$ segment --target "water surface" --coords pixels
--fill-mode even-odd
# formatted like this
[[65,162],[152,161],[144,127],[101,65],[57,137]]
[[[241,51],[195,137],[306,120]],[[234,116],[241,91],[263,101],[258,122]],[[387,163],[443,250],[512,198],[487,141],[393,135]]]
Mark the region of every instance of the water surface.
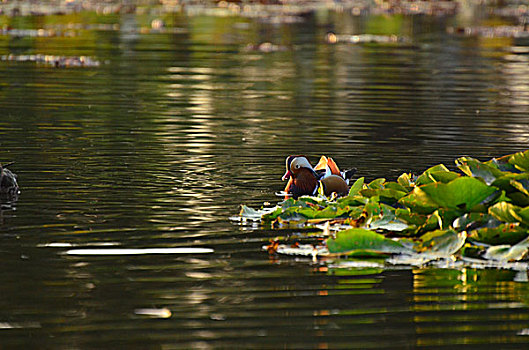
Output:
[[[22,193],[15,203],[4,200],[0,218],[1,246],[0,323],[1,343],[7,347],[70,348],[416,348],[420,347],[523,348],[529,341],[528,274],[508,270],[390,269],[351,266],[345,261],[322,261],[269,255],[260,248],[277,235],[304,235],[296,230],[278,232],[256,227],[236,225],[229,221],[242,203],[252,206],[279,201],[274,193],[281,190],[285,156],[304,153],[314,161],[322,154],[332,156],[342,167],[357,166],[359,177],[394,179],[403,172],[420,172],[440,162],[452,168],[454,159],[465,154],[482,160],[526,149],[529,135],[528,40],[523,38],[466,36],[449,33],[447,27],[493,23],[514,24],[514,18],[487,16],[477,7],[473,16],[354,16],[347,12],[315,12],[283,23],[235,15],[144,12],[113,14],[86,13],[51,16],[1,17],[2,24],[16,29],[54,30],[54,35],[4,33],[0,38],[0,162],[17,161],[10,168],[18,174]],[[406,40],[392,43],[330,44],[325,39],[327,33],[395,35]],[[166,254],[104,255],[66,254],[75,249],[156,249]],[[171,248],[209,248],[213,250],[181,254]]]

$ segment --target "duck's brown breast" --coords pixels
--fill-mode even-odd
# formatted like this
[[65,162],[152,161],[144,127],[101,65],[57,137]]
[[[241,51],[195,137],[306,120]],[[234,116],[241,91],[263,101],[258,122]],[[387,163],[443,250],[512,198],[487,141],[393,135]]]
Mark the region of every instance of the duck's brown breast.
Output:
[[325,196],[330,196],[334,192],[340,195],[347,195],[349,191],[348,185],[347,184],[342,177],[335,175],[331,175],[320,180],[323,186]]

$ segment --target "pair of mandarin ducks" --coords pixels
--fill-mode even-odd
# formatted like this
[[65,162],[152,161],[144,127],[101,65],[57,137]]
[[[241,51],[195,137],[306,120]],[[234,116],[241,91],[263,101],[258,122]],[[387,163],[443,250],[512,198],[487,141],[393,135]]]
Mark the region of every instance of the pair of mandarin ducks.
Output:
[[332,158],[322,156],[316,166],[312,167],[307,157],[300,155],[291,155],[286,158],[286,172],[282,178],[283,181],[289,180],[284,190],[286,197],[292,197],[297,198],[304,195],[316,195],[321,185],[324,195],[329,196],[333,193],[340,195],[347,195],[349,191],[349,181],[357,170],[355,168],[341,172]]

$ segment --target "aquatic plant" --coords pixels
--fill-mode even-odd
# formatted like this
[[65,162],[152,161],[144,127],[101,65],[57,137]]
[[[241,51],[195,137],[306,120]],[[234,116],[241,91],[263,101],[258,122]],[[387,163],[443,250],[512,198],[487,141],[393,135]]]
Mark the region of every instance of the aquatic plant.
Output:
[[273,207],[254,209],[243,205],[239,216],[240,220],[258,221],[262,224],[273,229],[290,228],[319,228],[318,239],[315,244],[288,244],[275,241],[263,248],[273,254],[305,255],[315,257],[375,257],[384,259],[385,263],[412,265],[458,263],[478,265],[484,267],[527,268],[527,263],[514,263],[526,259],[529,246],[529,150],[483,162],[469,157],[458,158],[455,162],[459,172],[451,171],[442,164],[431,167],[418,176],[407,173],[400,175],[395,182],[380,178],[365,184],[365,178],[358,178],[351,187],[348,195],[343,197],[308,196],[286,200]]

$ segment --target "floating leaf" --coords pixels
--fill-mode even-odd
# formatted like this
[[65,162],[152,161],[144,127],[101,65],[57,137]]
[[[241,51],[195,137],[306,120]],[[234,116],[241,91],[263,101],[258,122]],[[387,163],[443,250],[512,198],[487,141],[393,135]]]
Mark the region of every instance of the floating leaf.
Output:
[[510,223],[521,222],[522,218],[518,213],[520,210],[520,208],[510,203],[506,202],[499,202],[493,206],[488,209],[489,214],[496,218],[498,220],[504,222]]
[[410,252],[410,250],[398,242],[387,238],[382,235],[369,230],[358,228],[353,228],[348,230],[338,232],[335,239],[329,238],[326,242],[330,253],[339,254],[358,252],[387,253],[401,253]]
[[353,185],[351,187],[349,192],[349,196],[353,196],[359,193],[359,191],[363,188],[364,182],[364,177],[360,177],[362,178],[357,179]]
[[417,248],[420,252],[439,257],[448,257],[458,252],[464,244],[467,236],[465,232],[458,232],[451,230],[439,230],[433,231],[421,236],[420,240],[421,240]]
[[475,241],[493,245],[504,244],[514,244],[527,237],[528,235],[528,229],[522,226],[518,223],[502,223],[495,221],[499,224],[495,227],[484,227],[473,230],[468,234],[470,238]]
[[408,190],[415,185],[413,181],[412,182],[412,178],[411,174],[405,173],[403,173],[398,177],[397,182],[399,184]]
[[491,185],[497,178],[503,176],[504,173],[492,164],[483,163],[473,158],[467,157],[462,157],[456,160],[456,164],[461,171],[467,175],[473,177],[478,177],[483,179],[487,185]]
[[439,164],[426,170],[425,172],[418,177],[415,183],[418,186],[427,184],[435,182],[440,182],[447,183],[461,176],[456,173],[449,171],[443,164]]
[[497,189],[487,185],[475,178],[465,177],[460,177],[446,184],[442,183],[432,183],[427,185],[421,186],[421,190],[427,194],[430,199],[441,207],[456,209],[470,210],[475,206],[497,191]]
[[492,246],[487,249],[483,257],[490,260],[511,261],[516,261],[520,260],[526,256],[528,251],[529,245],[529,238],[527,238],[512,246],[508,245],[502,245]]
[[368,188],[360,191],[361,195],[365,197],[369,197],[378,196],[381,201],[392,204],[396,202],[403,197],[408,193],[392,189],[374,189]]
[[241,209],[239,215],[241,218],[250,220],[257,221],[261,220],[264,215],[270,215],[275,212],[279,213],[281,212],[281,208],[277,207],[266,208],[260,209],[254,209],[245,205],[241,205]]
[[385,181],[385,179],[383,178],[379,178],[374,180],[367,185],[368,188],[375,189],[380,189],[384,188],[383,185]]
[[508,162],[513,165],[515,166],[515,168],[519,170],[524,172],[528,172],[529,170],[529,150],[525,151],[516,153],[511,156]]
[[416,187],[412,192],[398,201],[402,205],[408,208],[412,211],[419,214],[430,214],[436,210],[439,206],[436,202],[431,199],[420,187]]

